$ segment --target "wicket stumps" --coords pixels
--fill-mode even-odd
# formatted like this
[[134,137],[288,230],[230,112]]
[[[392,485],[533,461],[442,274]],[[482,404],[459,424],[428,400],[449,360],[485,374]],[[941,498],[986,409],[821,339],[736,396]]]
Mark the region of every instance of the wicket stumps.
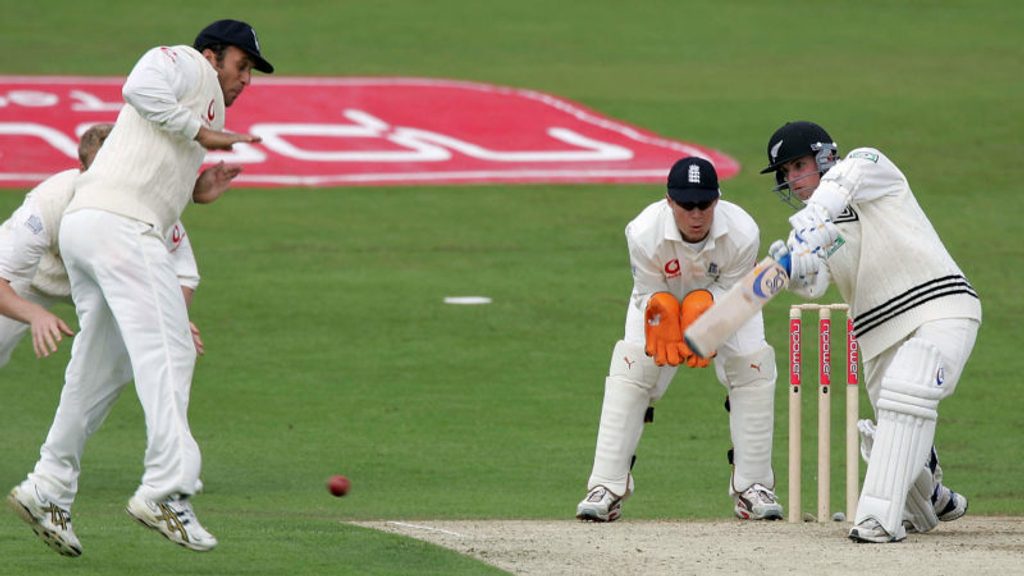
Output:
[[859,439],[857,431],[859,382],[858,373],[859,365],[857,344],[853,334],[853,323],[846,304],[806,304],[791,305],[789,328],[789,479],[789,522],[802,521],[801,496],[801,402],[802,370],[801,359],[802,311],[818,311],[818,493],[817,522],[830,521],[830,470],[831,448],[830,434],[831,350],[831,315],[833,310],[846,312],[847,347],[846,426],[846,516],[849,522],[854,520],[859,496]]

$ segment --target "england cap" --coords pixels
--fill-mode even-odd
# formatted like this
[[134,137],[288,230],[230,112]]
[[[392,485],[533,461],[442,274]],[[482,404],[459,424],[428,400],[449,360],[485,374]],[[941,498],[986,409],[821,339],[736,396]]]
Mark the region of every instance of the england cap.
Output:
[[677,161],[672,167],[669,173],[667,183],[667,190],[670,197],[677,203],[692,203],[707,202],[718,198],[720,194],[717,174],[712,164],[703,158],[693,157],[687,157]]
[[216,21],[209,25],[200,32],[193,43],[193,48],[200,51],[207,47],[217,44],[227,44],[236,46],[246,52],[253,59],[255,69],[265,73],[273,73],[274,67],[262,57],[257,36],[253,28],[245,22],[235,20],[225,19]]

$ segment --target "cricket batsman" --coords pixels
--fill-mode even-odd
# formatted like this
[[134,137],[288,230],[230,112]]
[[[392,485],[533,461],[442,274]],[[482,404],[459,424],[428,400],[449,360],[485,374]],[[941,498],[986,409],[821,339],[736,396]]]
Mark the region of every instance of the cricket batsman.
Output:
[[968,499],[942,485],[942,470],[933,446],[939,403],[954,392],[972,350],[982,317],[979,296],[945,247],[912,192],[906,177],[886,155],[874,148],[855,148],[840,161],[838,147],[823,127],[810,121],[788,122],[773,133],[767,145],[769,164],[762,172],[776,175],[775,191],[798,210],[789,220],[793,228],[787,242],[777,241],[769,250],[777,260],[789,253],[791,265],[790,290],[807,298],[819,298],[834,281],[854,320],[854,331],[862,354],[866,385],[877,423],[861,421],[862,451],[868,459],[868,468],[849,539],[859,542],[884,543],[905,540],[907,531],[926,533],[943,521],[952,521],[966,514]]

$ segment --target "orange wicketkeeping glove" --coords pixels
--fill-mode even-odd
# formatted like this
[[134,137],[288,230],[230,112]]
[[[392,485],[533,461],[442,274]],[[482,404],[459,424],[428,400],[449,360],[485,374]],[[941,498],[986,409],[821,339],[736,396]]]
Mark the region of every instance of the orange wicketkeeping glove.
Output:
[[672,294],[665,292],[659,292],[652,295],[646,306],[645,318],[646,354],[653,357],[658,366],[670,365],[675,367],[685,360],[684,352],[689,350],[683,341],[680,320],[680,304]]
[[[714,296],[707,290],[701,289],[689,292],[684,298],[681,305],[680,317],[681,333],[684,333],[689,326],[708,309],[714,304]],[[694,353],[684,342],[684,360],[688,367],[704,368],[710,364],[710,358],[703,358]],[[716,354],[712,353],[711,358]]]

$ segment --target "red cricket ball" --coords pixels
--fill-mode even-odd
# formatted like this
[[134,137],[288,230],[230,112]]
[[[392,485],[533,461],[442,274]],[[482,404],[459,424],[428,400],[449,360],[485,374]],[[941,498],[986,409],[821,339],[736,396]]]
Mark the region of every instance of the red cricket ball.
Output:
[[327,488],[332,495],[339,497],[346,495],[349,491],[351,487],[351,482],[345,475],[333,475],[328,479]]

